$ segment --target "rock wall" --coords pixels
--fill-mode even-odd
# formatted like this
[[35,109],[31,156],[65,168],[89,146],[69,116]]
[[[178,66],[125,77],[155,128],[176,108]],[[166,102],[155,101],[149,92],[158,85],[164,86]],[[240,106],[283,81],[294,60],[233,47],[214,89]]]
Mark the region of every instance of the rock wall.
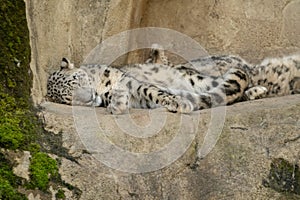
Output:
[[32,55],[31,60],[31,66],[34,76],[34,81],[32,93],[35,103],[40,103],[43,97],[46,93],[46,88],[47,78],[50,73],[58,69],[62,57],[67,57],[77,64],[81,63],[93,48],[104,39],[117,33],[131,28],[132,24],[139,15],[143,1],[125,0],[115,0],[111,1],[105,0],[68,0],[64,1],[56,0],[50,1],[26,0],[27,12],[27,18],[29,26],[31,38]]
[[[48,75],[59,67],[60,59],[65,55],[77,64],[81,63],[93,48],[102,41],[121,32],[132,28],[145,27],[160,27],[173,29],[183,33],[197,41],[211,54],[238,54],[252,61],[257,61],[266,56],[272,56],[299,51],[300,19],[300,0],[267,0],[263,1],[257,0],[248,0],[244,1],[236,0],[174,0],[170,1],[150,0],[87,0],[67,0],[63,1],[57,0],[48,1],[26,0],[27,10],[27,18],[30,30],[32,51],[31,66],[34,76],[34,85],[31,93],[36,103],[40,103],[46,92],[46,83]],[[142,62],[144,57],[133,53],[129,58],[125,58],[120,62]]]
[[[73,107],[45,102],[41,105],[46,109],[40,113],[46,123],[46,129],[56,134],[62,133],[63,147],[76,160],[61,158],[60,172],[62,180],[75,186],[82,192],[80,199],[255,199],[298,199],[300,191],[299,152],[299,95],[241,103],[226,108],[226,120],[217,144],[211,152],[200,160],[195,161],[211,119],[211,110],[197,111],[199,115],[195,138],[179,159],[164,168],[152,172],[137,174],[127,173],[113,169],[100,162],[94,157],[100,153],[88,148],[77,133]],[[27,8],[27,16],[30,32],[32,53],[31,58],[31,67],[34,77],[32,95],[36,104],[41,103],[46,91],[46,85],[48,74],[58,69],[61,57],[66,56],[70,58],[77,64],[81,63],[95,46],[109,37],[128,29],[148,26],[170,28],[186,34],[197,41],[211,54],[229,53],[238,54],[254,62],[261,60],[264,56],[275,56],[299,51],[300,21],[300,0],[214,0],[174,0],[170,1],[152,0],[53,0],[49,1],[25,0]],[[147,111],[135,110],[129,115],[115,117],[106,113],[104,109],[99,108],[95,113],[98,120],[105,129],[107,137],[113,142],[123,148],[135,152],[149,152],[160,148],[169,143],[175,135],[174,129],[181,124],[176,121],[182,116],[165,112],[160,109],[152,111],[152,119]],[[150,141],[126,135],[118,123],[120,119],[133,120],[139,127],[144,127],[153,120],[165,115],[170,121],[157,136],[150,137]],[[138,52],[123,57],[120,62],[142,62],[143,56]],[[70,191],[66,191],[66,199],[78,199]],[[88,137],[92,127],[86,126],[86,137]],[[80,108],[85,115],[87,108]],[[183,129],[188,133],[190,129]],[[132,163],[132,167],[139,168]]]
[[295,52],[300,45],[299,39],[300,31],[299,21],[300,21],[300,0],[267,0],[263,1],[257,0],[213,0],[215,1],[207,0],[202,1],[190,0],[164,1],[154,0],[149,1],[145,15],[142,22],[142,26],[156,26],[165,27],[177,30],[188,35],[199,42],[202,45],[211,53],[231,53],[238,54],[250,60],[256,61],[261,59],[266,56],[273,56],[282,53]]
[[[215,199],[241,199],[245,200],[258,199],[299,199],[300,191],[300,164],[299,157],[300,141],[299,130],[300,126],[299,115],[300,104],[298,95],[285,97],[268,99],[240,103],[226,108],[226,118],[221,124],[220,134],[216,144],[209,153],[196,162],[197,155],[204,147],[204,140],[212,136],[213,132],[209,132],[212,121],[213,111],[209,109],[185,116],[166,112],[162,109],[156,109],[149,112],[145,110],[132,110],[129,115],[116,116],[108,115],[104,108],[93,109],[81,107],[76,108],[47,102],[42,105],[45,109],[43,113],[48,130],[56,133],[63,132],[63,146],[68,149],[71,156],[77,158],[77,163],[62,157],[60,171],[63,180],[79,188],[82,192],[80,199],[146,199],[150,200],[159,199],[163,200],[172,199],[184,200]],[[145,173],[130,173],[120,170],[125,165],[129,169],[149,164],[165,161],[161,155],[155,151],[166,148],[179,134],[180,128],[185,127],[183,141],[190,136],[191,124],[195,135],[191,143],[178,159],[162,168]],[[128,157],[114,154],[114,148],[108,148],[103,153],[102,146],[97,145],[97,139],[101,140],[103,134],[115,146],[132,153],[157,153],[157,157],[140,163],[138,159],[128,163]],[[77,115],[84,118],[86,124],[94,124],[90,122],[97,119],[101,130],[95,138],[88,140],[95,127],[91,126],[84,126],[84,132],[80,131]],[[161,125],[161,120],[157,125],[154,121],[162,116],[167,117],[162,121],[164,126],[150,137],[138,137],[134,135],[135,131],[144,128],[140,135],[145,134],[147,128],[152,133],[151,127]],[[120,126],[121,120],[134,124],[135,129],[130,131],[126,130],[126,126]],[[181,145],[175,145],[176,149],[168,152],[171,157],[181,149]],[[112,161],[118,161],[117,166],[111,167]],[[71,195],[66,199],[74,199]],[[107,153],[108,157],[102,158]],[[88,112],[93,114],[88,116]]]

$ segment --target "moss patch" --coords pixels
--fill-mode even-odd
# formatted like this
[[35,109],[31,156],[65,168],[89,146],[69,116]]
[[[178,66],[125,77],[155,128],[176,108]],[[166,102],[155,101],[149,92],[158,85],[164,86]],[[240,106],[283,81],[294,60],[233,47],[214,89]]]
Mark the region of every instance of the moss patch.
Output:
[[[50,158],[46,153],[42,153],[46,147],[51,146],[51,151],[53,146],[58,150],[61,145],[61,141],[55,144],[45,144],[43,135],[50,134],[45,132],[41,123],[36,116],[36,108],[33,107],[30,95],[32,83],[32,77],[30,69],[30,59],[31,53],[29,41],[29,31],[27,25],[25,3],[23,0],[2,0],[0,6],[0,76],[0,147],[5,149],[16,150],[29,150],[32,156],[30,168],[31,178],[29,185],[34,188],[38,188],[44,191],[48,189],[48,184],[52,177],[56,185],[64,184],[60,179],[56,177],[58,173],[58,168],[56,160]],[[12,167],[8,160],[14,160],[14,158],[4,159],[4,155],[0,154],[1,163],[0,164],[0,199],[26,199],[26,197],[17,192],[17,188],[21,188],[24,192],[24,185],[25,181],[18,181],[21,179],[13,175]]]
[[9,95],[4,93],[0,93],[0,115],[2,116],[0,119],[0,147],[11,149],[16,149],[23,145],[25,140],[25,136],[22,127],[26,126],[24,123],[26,122],[21,119],[23,118],[25,113],[23,109],[18,108],[17,103],[15,98],[10,96]]
[[0,60],[0,68],[1,72],[0,77],[0,83],[1,91],[9,94],[17,98],[17,102],[22,103],[22,108],[30,105],[28,101],[30,98],[30,90],[32,83],[32,78],[29,71],[30,55],[31,53],[29,43],[29,33],[27,25],[25,9],[25,5],[24,1],[20,0],[2,0],[0,6],[0,47],[1,51]]
[[16,188],[17,188],[21,181],[22,180],[13,174],[11,165],[9,161],[5,157],[1,152],[0,154],[0,199],[3,200],[7,199],[10,200],[21,200],[26,199],[25,195],[19,193]]
[[44,153],[39,152],[35,154],[32,157],[30,165],[30,171],[31,177],[30,186],[32,189],[39,188],[40,190],[47,191],[49,180],[58,176],[58,169],[57,162]]
[[15,149],[19,148],[26,149],[29,144],[34,141],[38,131],[42,131],[41,126],[39,126],[38,121],[33,110],[34,110],[30,96],[30,91],[32,84],[32,79],[30,71],[30,54],[29,33],[27,25],[25,8],[25,4],[23,0],[2,0],[0,7],[0,47],[1,51],[0,60],[0,113],[1,117],[0,122],[0,147],[11,149]]
[[268,178],[268,180],[264,180],[263,183],[264,185],[273,189],[279,192],[282,192],[288,194],[290,193],[300,195],[300,173],[299,166],[294,164],[292,164],[282,158],[276,158],[272,160],[270,172]]
[[58,199],[65,199],[65,195],[63,190],[59,189],[56,194],[55,197]]

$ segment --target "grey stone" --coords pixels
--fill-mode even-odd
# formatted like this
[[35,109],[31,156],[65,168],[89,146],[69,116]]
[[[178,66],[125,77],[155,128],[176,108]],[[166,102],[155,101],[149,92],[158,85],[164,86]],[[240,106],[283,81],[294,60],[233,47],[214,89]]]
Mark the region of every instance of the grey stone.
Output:
[[[82,192],[81,199],[249,199],[299,199],[292,187],[284,193],[278,192],[278,186],[272,186],[273,180],[268,182],[272,169],[271,164],[280,157],[296,168],[300,165],[299,160],[300,141],[299,136],[299,95],[240,103],[224,108],[200,111],[188,116],[168,113],[161,109],[157,109],[150,112],[145,110],[132,110],[130,115],[114,116],[110,115],[103,109],[74,108],[67,106],[44,102],[43,98],[46,93],[47,76],[58,68],[62,57],[69,57],[76,65],[80,64],[99,43],[123,31],[140,27],[162,27],[172,29],[185,34],[196,41],[211,54],[238,54],[250,61],[257,62],[265,57],[293,53],[299,51],[299,0],[264,1],[254,0],[239,1],[235,0],[198,1],[194,0],[176,0],[170,1],[150,0],[88,0],[53,0],[49,1],[25,0],[31,41],[31,66],[34,81],[32,91],[33,100],[37,104],[43,103],[45,110],[40,113],[41,118],[45,120],[46,129],[57,134],[62,132],[63,146],[69,150],[69,154],[79,159],[77,163],[62,157],[60,173],[63,180],[79,188]],[[122,57],[117,62],[143,62],[147,56],[146,51],[136,51]],[[170,159],[162,153],[142,159],[144,154],[158,152],[172,142],[174,138],[183,139],[184,143],[170,146]],[[116,146],[127,152],[141,153],[137,158],[145,162],[132,162],[125,157],[120,159]],[[130,173],[114,169],[118,165],[139,171],[160,168],[146,173]],[[75,118],[91,112],[92,120],[78,125]],[[97,145],[99,140],[108,141],[114,145],[109,148]],[[90,133],[97,133],[97,125],[103,129],[95,139]],[[64,188],[67,199],[72,199],[72,193]],[[132,37],[130,46],[138,42]],[[33,194],[29,194],[29,199],[35,199]],[[188,137],[182,137],[185,129]],[[190,126],[183,127],[180,121]],[[191,145],[186,138],[192,138]],[[182,154],[177,159],[176,153]]]
[[13,170],[14,174],[27,180],[28,182],[29,178],[29,170],[30,160],[31,156],[29,151],[24,151],[22,157],[18,158],[16,158],[17,166],[13,168]]
[[[194,113],[190,116],[192,127],[197,124],[193,141],[178,159],[162,168],[143,173],[130,173],[118,170],[110,166],[110,160],[119,160],[118,155],[114,155],[111,148],[101,153],[111,155],[112,159],[108,160],[98,155],[100,148],[91,146],[98,140],[102,140],[103,135],[113,144],[129,152],[151,153],[166,147],[176,137],[180,128],[180,122],[187,116],[176,114],[168,113],[161,109],[156,109],[151,111],[143,110],[131,110],[130,114],[115,116],[108,114],[104,108],[92,108],[74,107],[44,102],[45,112],[58,117],[46,119],[47,124],[55,124],[56,120],[69,119],[75,119],[74,124],[62,127],[65,146],[72,146],[78,157],[79,164],[63,158],[60,170],[63,180],[76,186],[83,191],[81,199],[228,199],[298,199],[298,195],[291,193],[280,193],[264,185],[264,181],[268,179],[271,168],[271,164],[274,159],[281,158],[295,165],[300,165],[299,157],[300,141],[299,130],[300,126],[299,115],[300,106],[299,95],[259,100],[234,104],[218,111],[225,112],[225,120],[221,126],[219,138],[207,154],[197,161],[197,156],[204,147],[203,143],[210,133],[212,118],[216,113],[209,109]],[[86,126],[83,133],[76,132],[76,125],[80,124],[75,118],[81,115],[85,116],[90,111],[94,112],[102,131],[91,143],[86,143],[85,136],[94,131]],[[134,126],[148,128],[156,118],[161,118],[161,115],[165,115],[166,119],[158,131],[150,137],[141,138],[126,129],[122,128],[121,119],[134,122]],[[166,162],[162,157],[157,157],[149,162]],[[140,163],[142,167],[147,167],[147,163]],[[127,157],[123,157],[123,163],[127,162]],[[177,149],[181,148],[180,144]]]
[[[255,0],[240,1],[236,0],[217,1],[205,0],[200,2],[196,0],[175,0],[171,1],[127,0],[91,0],[87,1],[79,0],[67,0],[63,1],[57,0],[48,1],[26,0],[27,17],[31,40],[31,67],[34,79],[32,91],[33,100],[37,104],[41,103],[46,92],[47,75],[59,68],[62,57],[69,57],[77,66],[84,61],[93,49],[100,43],[123,31],[141,27],[161,27],[178,31],[190,37],[200,44],[209,54],[237,54],[250,61],[257,62],[266,57],[294,53],[299,51],[300,17],[299,13],[300,7],[299,0],[285,0],[279,1],[267,0],[263,1]],[[120,64],[127,62],[144,62],[148,57],[146,50],[132,52],[119,58],[116,62]],[[140,38],[130,38],[128,45],[135,45]],[[178,40],[169,45],[176,46]],[[173,54],[169,54],[174,61],[176,59]],[[99,57],[105,57],[107,55],[99,55]]]

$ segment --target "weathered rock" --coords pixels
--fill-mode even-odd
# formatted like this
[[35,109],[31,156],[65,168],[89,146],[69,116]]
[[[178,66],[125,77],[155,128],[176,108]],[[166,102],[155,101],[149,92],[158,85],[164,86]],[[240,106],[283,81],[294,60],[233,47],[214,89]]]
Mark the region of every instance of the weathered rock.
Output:
[[29,199],[27,200],[41,200],[40,197],[40,196],[38,193],[35,197],[33,194],[34,193],[30,193],[27,198]]
[[[172,29],[187,35],[196,41],[212,54],[238,54],[251,61],[258,61],[267,56],[292,53],[299,51],[299,39],[300,5],[299,0],[283,0],[279,1],[269,0],[262,1],[258,0],[253,1],[223,0],[214,1],[208,0],[183,0],[163,1],[157,0],[110,0],[91,0],[87,1],[79,0],[53,0],[49,2],[34,0],[26,0],[27,16],[30,31],[32,52],[31,61],[31,67],[34,77],[32,93],[35,103],[40,103],[46,93],[46,85],[48,74],[59,68],[61,57],[67,56],[77,64],[81,63],[97,45],[106,39],[128,29],[143,27],[160,27]],[[148,54],[144,51],[138,54],[134,53],[127,59],[128,62],[143,62]],[[136,38],[131,38],[129,43],[135,43]],[[126,57],[120,60],[126,62]]]
[[31,156],[29,151],[24,151],[22,157],[18,158],[16,158],[16,162],[19,164],[17,166],[13,168],[13,171],[16,175],[25,179],[28,181],[29,179],[29,170],[30,160]]
[[[45,110],[40,113],[45,120],[46,129],[57,134],[63,132],[63,145],[78,162],[68,159],[62,158],[60,172],[63,180],[79,188],[82,192],[81,199],[239,199],[299,199],[299,182],[298,174],[300,141],[299,136],[299,96],[285,97],[240,103],[220,110],[204,110],[191,115],[182,115],[167,113],[162,109],[153,110],[150,115],[146,110],[133,110],[130,115],[114,116],[107,114],[105,109],[97,108],[95,113],[89,108],[77,108],[49,103],[43,103]],[[46,92],[46,84],[48,75],[59,67],[61,57],[68,56],[77,64],[81,63],[97,45],[109,37],[128,29],[148,26],[170,28],[186,34],[198,42],[210,53],[231,53],[238,54],[252,61],[258,61],[267,56],[275,56],[299,51],[300,0],[265,1],[253,0],[238,1],[234,0],[203,1],[189,0],[162,1],[158,0],[93,0],[85,1],[79,0],[51,1],[25,0],[31,39],[31,67],[34,79],[32,91],[33,100],[37,104],[41,103]],[[99,139],[107,141],[129,152],[140,152],[139,162],[117,155],[115,148],[105,148],[97,143]],[[133,53],[122,58],[119,62],[143,62],[147,53]],[[155,152],[168,146],[172,151],[159,154],[141,159],[145,155]],[[129,173],[114,169],[116,166],[129,171],[151,171],[146,173]],[[67,199],[75,198],[72,192],[63,187]],[[172,144],[175,137],[183,140],[183,146]],[[98,122],[102,129],[97,137],[90,137],[92,133],[97,133]],[[31,194],[29,198],[39,200],[39,196]],[[80,117],[86,118],[86,123],[79,121]],[[225,113],[226,121],[221,120]],[[109,162],[98,161],[104,158]],[[135,37],[130,42],[136,43]],[[174,158],[169,161],[167,156]],[[182,137],[185,132],[186,138]]]
[[30,31],[32,52],[31,63],[31,67],[34,77],[32,93],[35,103],[40,103],[46,92],[46,84],[48,75],[58,68],[62,57],[70,57],[76,64],[81,63],[94,47],[108,37],[132,27],[132,23],[139,18],[139,14],[142,1],[137,2],[133,0],[124,1],[116,0],[111,1],[103,0],[96,0],[84,1],[80,0],[72,1],[69,0],[65,1],[55,0],[50,2],[46,2],[37,0],[26,1],[27,17]]
[[[300,138],[299,132],[300,124],[299,114],[300,106],[299,94],[285,97],[260,100],[240,103],[214,111],[210,109],[196,112],[192,115],[183,115],[168,113],[161,109],[152,110],[150,114],[147,110],[132,110],[129,115],[114,116],[109,114],[102,108],[95,108],[73,107],[50,103],[43,104],[46,113],[45,118],[46,124],[54,126],[58,121],[65,120],[74,122],[59,128],[63,131],[64,146],[70,149],[69,153],[78,156],[78,164],[63,158],[60,170],[63,180],[79,188],[82,192],[81,199],[236,199],[298,199],[300,178],[287,177],[287,174],[299,174],[299,160]],[[97,140],[105,141],[106,138],[112,144],[129,152],[136,152],[148,154],[167,147],[180,133],[181,122],[188,123],[195,129],[185,129],[188,138],[191,130],[195,132],[195,137],[180,157],[170,164],[166,164],[164,168],[143,173],[130,173],[114,169],[114,165],[109,161],[121,159],[114,152],[113,148],[103,151],[101,147],[92,145],[97,145]],[[195,163],[198,152],[205,152],[203,141],[215,133],[210,131],[217,126],[221,126],[221,132],[214,135],[219,137],[215,146],[211,143],[212,150]],[[294,173],[289,172],[290,167],[274,169],[278,159],[282,159],[295,168]],[[279,183],[275,186],[270,174],[279,173],[282,169],[286,176],[279,176]],[[92,138],[95,117],[102,130],[98,132],[98,137]],[[223,121],[212,121],[216,114],[220,116],[225,114],[224,124],[215,124]],[[129,170],[135,163],[127,163],[127,157],[123,157],[119,163],[120,169],[126,161]],[[146,159],[144,163],[139,163],[141,167],[138,172],[150,170]],[[81,125],[80,115],[87,119],[86,125],[83,130],[76,126]],[[282,189],[283,193],[279,192],[278,186],[286,183],[290,184],[290,189]],[[122,125],[124,119],[128,124],[135,123],[134,130]],[[165,162],[163,156],[155,158],[149,162]],[[104,154],[111,155],[112,159],[104,159],[99,154],[99,150]],[[152,136],[146,131],[139,132],[135,130],[149,130],[149,126]],[[154,121],[163,117],[162,124]],[[183,147],[177,144],[175,149],[179,150]],[[152,127],[153,123],[157,124],[158,130]],[[54,114],[57,118],[46,118]],[[170,151],[171,158],[176,151]],[[89,137],[95,140],[87,142]],[[91,118],[86,117],[91,114]]]

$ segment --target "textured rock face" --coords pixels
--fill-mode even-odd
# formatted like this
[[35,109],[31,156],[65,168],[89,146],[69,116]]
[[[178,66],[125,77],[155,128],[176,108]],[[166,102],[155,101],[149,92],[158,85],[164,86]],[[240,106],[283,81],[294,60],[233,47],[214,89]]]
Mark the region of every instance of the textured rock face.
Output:
[[[27,10],[27,17],[31,36],[32,58],[31,66],[34,76],[34,85],[32,94],[36,103],[40,103],[46,92],[46,83],[48,74],[59,68],[60,60],[63,56],[67,56],[77,64],[81,63],[91,51],[98,44],[109,37],[126,30],[141,27],[160,27],[173,29],[185,34],[198,42],[211,54],[238,54],[252,61],[257,61],[267,56],[272,56],[299,51],[300,19],[300,0],[270,0],[262,1],[258,0],[252,1],[225,0],[215,1],[205,0],[201,1],[193,0],[176,0],[170,1],[150,0],[141,0],[137,1],[131,0],[91,0],[85,1],[81,0],[69,1],[54,0],[50,2],[35,0],[26,0]],[[145,55],[132,54],[127,61],[132,62],[144,62]]]
[[62,57],[70,57],[76,64],[81,63],[94,47],[104,39],[117,33],[130,29],[131,25],[139,15],[141,5],[143,1],[138,1],[130,0],[126,1],[118,0],[109,1],[105,0],[91,0],[87,1],[83,0],[69,0],[65,1],[55,0],[50,2],[46,1],[32,0],[26,0],[27,12],[27,16],[31,37],[32,56],[31,61],[31,66],[34,77],[34,83],[32,93],[34,99],[36,103],[40,103],[46,92],[46,88],[47,78],[49,74],[58,68]]
[[[64,125],[59,126],[63,133],[64,147],[68,148],[71,155],[78,158],[76,163],[63,158],[60,170],[63,180],[76,186],[82,190],[82,199],[211,199],[298,199],[300,178],[299,161],[300,138],[299,133],[300,124],[299,117],[300,104],[299,95],[240,103],[226,108],[226,113],[225,121],[220,120],[220,136],[210,152],[195,164],[195,159],[198,153],[203,150],[205,138],[212,136],[214,132],[209,133],[210,125],[214,113],[210,110],[204,110],[189,116],[167,113],[160,109],[153,110],[150,114],[145,110],[134,110],[128,115],[116,116],[108,115],[104,109],[99,108],[95,109],[65,106],[51,103],[45,103],[45,120],[49,127],[57,128],[57,121],[65,121]],[[116,170],[110,161],[119,159],[118,155],[114,155],[112,148],[103,153],[111,156],[111,160],[101,158],[101,149],[89,144],[97,144],[96,140],[106,141],[99,135],[104,134],[111,144],[129,152],[150,153],[164,148],[178,136],[180,127],[188,124],[192,126],[195,134],[191,143],[178,159],[162,168],[146,173],[129,173]],[[85,124],[91,124],[92,118],[96,117],[101,128],[94,140],[87,142],[93,131],[94,126],[86,126],[80,130],[78,119],[81,115],[87,120]],[[161,118],[164,114],[166,118],[159,131],[151,130],[154,135],[143,138],[146,129],[149,130],[157,118]],[[121,125],[122,119],[129,123],[134,121],[136,128],[129,131]],[[129,164],[125,155],[117,166],[122,166],[127,162],[128,169],[136,164],[134,161]],[[287,167],[278,164],[278,159],[282,159],[291,165]],[[165,162],[162,158],[157,157],[148,162]],[[145,129],[139,136],[135,135],[135,129]],[[189,129],[185,128],[186,137],[189,137]],[[85,115],[88,113],[95,113],[90,118]],[[285,184],[288,189],[275,185]],[[179,123],[185,119],[189,119],[183,124]],[[177,151],[170,151],[170,157]],[[179,150],[181,146],[177,145],[175,149]],[[146,161],[140,166],[147,166]],[[279,194],[280,190],[287,191]],[[274,166],[278,167],[276,172]]]
[[293,47],[299,47],[299,36],[300,32],[299,25],[299,10],[300,3],[298,0],[294,1],[278,1],[268,0],[264,1],[254,0],[239,1],[235,0],[206,1],[184,0],[162,2],[158,0],[149,1],[149,5],[142,24],[146,26],[160,26],[174,29],[186,34],[196,40],[202,45],[211,53],[235,53],[251,60],[258,60],[266,56],[275,55],[279,53],[284,53],[296,51]]
[[31,157],[30,152],[26,151],[24,151],[24,155],[20,158],[17,159],[18,165],[13,169],[15,174],[20,177],[25,178],[23,179],[29,180],[29,171],[30,159]]
[[[81,126],[85,132],[80,135],[72,107],[48,103],[41,104],[46,109],[41,113],[46,123],[46,129],[56,134],[63,132],[63,145],[78,162],[62,158],[60,172],[64,181],[78,187],[82,192],[81,199],[236,199],[298,199],[300,190],[299,165],[299,151],[300,147],[299,130],[299,113],[300,107],[299,96],[284,97],[241,103],[226,108],[225,122],[214,122],[213,127],[219,128],[220,132],[206,136],[211,125],[211,110],[205,110],[183,118],[179,115],[167,113],[160,109],[155,110],[149,115],[148,111],[134,110],[131,115],[111,116],[99,107],[93,115],[102,128],[101,137],[107,137],[111,143],[130,152],[149,153],[163,148],[175,138],[183,120],[189,120],[185,133],[192,139],[190,144],[172,164],[161,155],[139,164],[127,162],[126,157],[117,164],[123,167],[125,162],[130,169],[143,169],[149,162],[165,167],[146,173],[128,173],[106,166],[110,164],[98,161],[102,155],[110,155],[111,161],[119,156],[111,149],[99,153],[96,145],[92,148],[84,143],[84,139],[88,138],[93,130],[91,126]],[[32,95],[35,103],[41,103],[46,91],[47,76],[59,67],[61,57],[66,56],[70,58],[77,64],[81,63],[96,45],[106,39],[120,32],[133,28],[152,26],[174,29],[187,35],[199,42],[209,53],[231,53],[238,54],[254,62],[266,56],[273,56],[299,51],[300,19],[300,0],[294,0],[247,0],[243,1],[233,0],[201,0],[175,0],[171,1],[151,0],[63,0],[42,1],[38,0],[26,0],[27,18],[31,34],[32,59],[31,66],[34,77]],[[131,54],[122,61],[135,62],[142,62],[143,58],[140,54]],[[137,128],[131,131],[127,130],[124,122],[133,121]],[[205,148],[205,141],[217,142],[213,149]],[[88,114],[89,108],[78,108],[77,113]],[[160,126],[148,127],[161,117],[167,118],[157,121]],[[183,147],[175,145],[173,149],[179,150]],[[146,135],[146,129],[155,135]],[[197,161],[196,157],[200,154],[203,158]],[[72,194],[67,199],[73,199]],[[169,157],[174,155],[172,150]]]

